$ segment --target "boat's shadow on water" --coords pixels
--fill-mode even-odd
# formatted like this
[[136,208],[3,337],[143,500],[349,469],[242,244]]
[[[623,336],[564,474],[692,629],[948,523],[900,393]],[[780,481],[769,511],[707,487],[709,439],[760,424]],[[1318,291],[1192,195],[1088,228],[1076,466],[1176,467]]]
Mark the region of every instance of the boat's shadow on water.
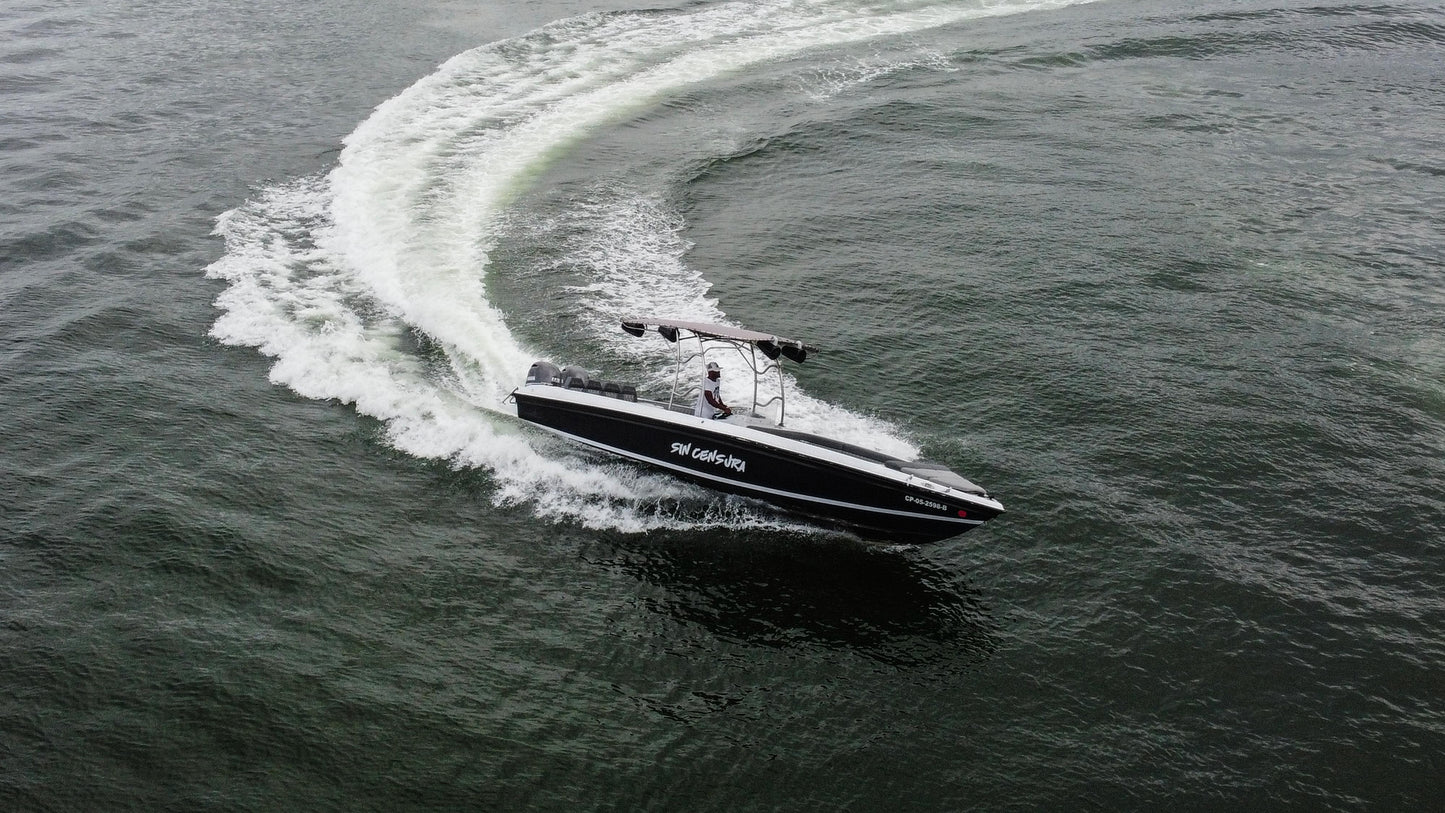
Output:
[[844,650],[899,667],[945,662],[956,668],[986,661],[996,649],[997,624],[978,593],[960,576],[928,563],[916,549],[889,547],[843,538],[812,538],[798,535],[709,533],[603,537],[583,554],[589,561],[623,571],[655,589],[649,606],[683,623],[702,626],[719,636],[763,647]]

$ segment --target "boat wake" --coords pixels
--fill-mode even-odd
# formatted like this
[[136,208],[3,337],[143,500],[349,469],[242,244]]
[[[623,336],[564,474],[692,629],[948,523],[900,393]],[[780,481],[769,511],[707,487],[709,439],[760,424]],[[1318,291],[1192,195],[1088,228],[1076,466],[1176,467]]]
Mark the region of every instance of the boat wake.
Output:
[[[507,318],[531,319],[530,313],[505,314],[490,300],[486,284],[492,255],[517,199],[540,173],[584,138],[694,86],[811,51],[918,32],[979,17],[1069,5],[1067,0],[980,5],[954,2],[858,3],[775,0],[716,4],[683,10],[588,15],[552,24],[534,33],[466,51],[379,108],[346,139],[337,167],[328,174],[274,185],[217,220],[227,251],[206,273],[229,284],[216,303],[222,313],[210,333],[224,343],[255,347],[275,360],[269,378],[308,398],[340,400],[385,423],[387,443],[409,454],[491,472],[497,505],[529,505],[538,515],[624,531],[723,525],[747,528],[793,527],[770,512],[621,464],[599,464],[526,431],[504,413],[503,401],[538,354],[517,338]],[[573,287],[589,316],[580,326],[590,344],[620,359],[634,353],[615,326],[622,316],[651,312],[715,322],[728,322],[701,275],[686,268],[681,216],[647,191],[610,189],[579,202],[568,212],[575,240],[563,248],[568,266],[586,274]],[[893,427],[796,392],[789,399],[789,419],[804,429],[827,424],[829,434],[904,457],[916,451]],[[820,85],[843,87],[887,73],[877,60]],[[828,95],[815,81],[803,95],[816,99]]]

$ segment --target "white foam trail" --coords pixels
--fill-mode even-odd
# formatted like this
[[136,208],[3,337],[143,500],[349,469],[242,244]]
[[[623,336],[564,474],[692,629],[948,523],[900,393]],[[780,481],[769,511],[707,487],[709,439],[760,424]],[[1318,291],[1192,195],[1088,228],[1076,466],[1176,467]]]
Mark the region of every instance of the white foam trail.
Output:
[[823,65],[799,78],[799,89],[815,102],[827,101],[854,88],[863,86],[889,76],[917,69],[926,69],[943,72],[951,72],[957,69],[946,56],[935,51],[925,50],[916,54],[915,58],[901,62],[894,59],[879,57]]
[[534,239],[559,242],[560,258],[553,268],[587,277],[588,282],[565,289],[576,304],[577,317],[599,345],[606,346],[609,352],[622,357],[658,361],[665,356],[663,343],[627,340],[617,326],[622,318],[641,315],[665,315],[698,321],[721,322],[727,320],[714,297],[709,296],[710,283],[682,260],[690,245],[680,236],[685,225],[682,216],[656,195],[619,185],[601,184],[591,189],[565,211],[561,221],[540,229]]
[[[654,360],[656,374],[645,384],[664,391],[672,382],[671,347],[657,336],[633,339],[618,329],[619,320],[632,315],[662,315],[718,323],[730,322],[708,291],[711,284],[682,260],[689,247],[680,234],[684,224],[681,216],[656,196],[623,188],[607,187],[594,189],[566,213],[567,222],[550,230],[567,236],[563,256],[567,269],[588,268],[592,281],[569,290],[577,302],[578,317],[592,334],[593,341],[617,356]],[[808,396],[786,376],[788,426],[813,431],[903,457],[915,456],[918,448],[896,435],[893,426]],[[752,373],[741,358],[727,354],[713,358],[725,369],[725,396],[732,404],[745,403],[751,396]],[[758,400],[765,403],[779,393],[775,379],[763,380]]]
[[[489,251],[509,202],[552,158],[597,129],[695,84],[814,49],[921,31],[974,18],[1069,5],[1071,0],[982,5],[951,2],[856,3],[773,0],[712,5],[689,11],[585,16],[461,54],[374,111],[347,139],[338,166],[326,179],[303,179],[271,188],[217,222],[228,251],[207,273],[231,283],[216,303],[223,311],[211,334],[228,343],[254,346],[276,359],[270,379],[308,397],[338,399],[386,422],[389,442],[407,453],[486,468],[496,475],[498,503],[530,502],[541,515],[569,517],[588,525],[636,530],[721,520],[672,507],[700,497],[697,490],[623,466],[588,466],[569,454],[539,451],[532,437],[492,414],[535,356],[517,341],[485,292]],[[599,318],[644,310],[726,321],[704,280],[681,264],[672,214],[632,202],[602,217],[658,218],[632,231],[657,242],[591,258],[599,273],[592,293]],[[798,394],[789,401],[791,424],[826,425],[832,435],[907,452],[912,448],[883,424]],[[437,351],[431,357],[410,347],[412,334],[421,334]]]

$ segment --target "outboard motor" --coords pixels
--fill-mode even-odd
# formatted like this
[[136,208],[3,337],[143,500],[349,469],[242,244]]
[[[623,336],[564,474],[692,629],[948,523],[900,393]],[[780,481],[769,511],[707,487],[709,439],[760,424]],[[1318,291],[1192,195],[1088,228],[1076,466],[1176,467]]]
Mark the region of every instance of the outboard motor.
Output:
[[525,383],[527,385],[539,384],[550,385],[556,385],[561,383],[561,374],[557,366],[549,362],[540,360],[533,363],[528,372]]
[[567,388],[586,389],[590,379],[589,374],[582,368],[578,366],[567,366],[562,370],[561,377],[561,386]]

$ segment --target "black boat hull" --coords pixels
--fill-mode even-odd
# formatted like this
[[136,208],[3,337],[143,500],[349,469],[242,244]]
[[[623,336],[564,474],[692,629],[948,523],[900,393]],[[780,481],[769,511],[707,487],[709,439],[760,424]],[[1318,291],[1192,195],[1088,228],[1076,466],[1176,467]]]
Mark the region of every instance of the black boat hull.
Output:
[[827,450],[800,452],[797,441],[772,440],[762,433],[720,431],[712,422],[678,415],[661,409],[642,410],[599,396],[560,398],[551,387],[526,387],[514,393],[519,417],[585,444],[661,468],[714,489],[755,498],[847,528],[867,537],[905,543],[928,542],[958,536],[1003,512],[994,501],[930,487],[911,479],[888,474],[880,462],[840,462],[836,454]]

